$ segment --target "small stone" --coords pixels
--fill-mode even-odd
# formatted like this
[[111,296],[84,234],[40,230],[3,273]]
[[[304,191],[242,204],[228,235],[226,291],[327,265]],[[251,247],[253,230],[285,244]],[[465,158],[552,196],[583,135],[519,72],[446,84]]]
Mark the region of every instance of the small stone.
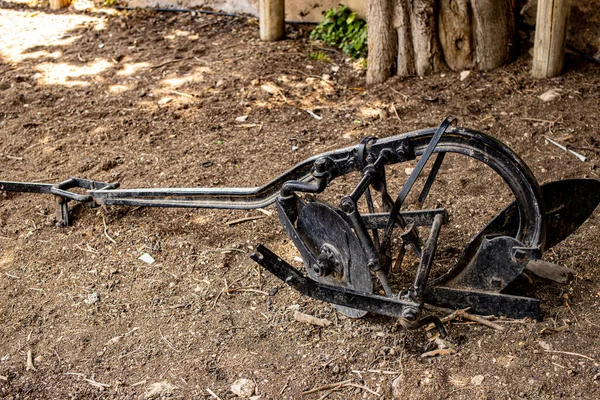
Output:
[[340,371],[340,367],[338,365],[334,365],[332,369],[332,371],[334,374],[338,374]]
[[539,96],[537,97],[540,99],[544,102],[548,102],[552,101],[561,97],[561,94],[559,89],[552,89],[545,92]]
[[552,350],[552,345],[544,341],[539,340],[538,343],[544,350]]
[[148,253],[143,253],[138,259],[148,264],[151,264],[155,262],[155,259]]
[[172,102],[173,98],[169,97],[165,97],[161,99],[158,102],[159,105],[165,105],[171,102]]
[[248,115],[243,115],[245,116],[240,116],[235,119],[237,123],[238,122],[244,122],[248,119]]
[[278,288],[276,287],[274,287],[270,289],[268,293],[270,295],[268,296],[273,296],[277,294],[278,290]]
[[219,79],[221,80],[218,80],[215,86],[216,87],[220,87],[224,85],[225,81],[223,79]]
[[93,292],[93,293],[88,294],[87,298],[84,302],[91,305],[96,303],[100,301],[100,298],[98,293],[97,292]]
[[403,394],[404,384],[404,377],[402,373],[401,375],[396,378],[392,383],[392,394],[393,398],[397,399],[404,398]]
[[253,381],[245,378],[241,378],[236,380],[231,387],[231,391],[235,394],[240,397],[247,398],[251,397],[254,393],[256,385]]
[[483,375],[476,375],[471,378],[471,384],[475,385],[476,386],[480,386],[483,382],[485,378]]
[[469,76],[471,72],[470,70],[465,70],[460,73],[460,81],[462,81],[466,80]]
[[98,47],[99,48],[101,49],[105,47],[105,44],[101,43],[103,44],[99,44]]

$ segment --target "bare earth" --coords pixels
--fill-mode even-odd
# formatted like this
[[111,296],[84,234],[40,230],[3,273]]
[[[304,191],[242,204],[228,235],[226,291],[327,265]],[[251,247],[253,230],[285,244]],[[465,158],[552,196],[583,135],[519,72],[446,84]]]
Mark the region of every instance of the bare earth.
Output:
[[[297,399],[306,391],[329,383],[351,382],[328,395],[328,399],[393,398],[392,381],[397,399],[596,399],[600,397],[600,292],[599,211],[572,236],[544,256],[577,272],[575,280],[561,285],[535,278],[529,287],[542,301],[544,322],[498,320],[504,331],[462,321],[448,325],[450,344],[457,354],[424,359],[421,354],[436,347],[424,330],[405,332],[394,319],[375,316],[354,320],[343,317],[329,305],[300,296],[248,259],[255,245],[262,242],[291,263],[297,254],[273,214],[234,211],[115,208],[107,210],[73,206],[73,226],[59,229],[53,225],[54,209],[50,196],[1,193],[0,198],[0,397],[9,399],[52,398],[137,398],[148,396],[154,383],[167,381],[169,389],[154,395],[178,398],[234,398],[229,387],[240,377],[252,380],[261,399]],[[486,132],[504,142],[521,155],[541,183],[572,177],[600,177],[600,142],[600,73],[598,67],[569,54],[565,75],[537,82],[529,77],[531,59],[526,54],[507,67],[490,73],[473,72],[462,82],[454,71],[425,78],[393,79],[387,84],[366,90],[363,70],[340,54],[310,45],[306,28],[288,27],[290,39],[275,43],[259,42],[257,20],[184,14],[126,13],[69,10],[57,12],[0,2],[0,180],[58,182],[70,176],[121,182],[123,187],[259,186],[309,155],[354,144],[367,135],[384,137],[438,124],[447,114],[458,117],[461,125]],[[431,196],[432,205],[447,206],[452,219],[439,248],[438,269],[509,200],[495,176],[469,161],[449,159]],[[295,309],[334,322],[326,328],[302,324],[292,319]],[[544,137],[584,148],[585,163],[547,143]],[[331,200],[347,194],[356,180],[350,176],[332,187]],[[403,164],[389,173],[396,190],[406,178]],[[558,89],[560,97],[546,104],[537,97],[550,89]],[[391,282],[400,286],[415,271],[408,268]],[[328,55],[330,62],[310,60],[309,55],[318,51]],[[248,216],[265,218],[229,226],[227,222]],[[157,260],[151,265],[137,259],[146,252]],[[305,395],[305,399],[320,399],[327,391]],[[29,351],[35,369],[26,369]]]

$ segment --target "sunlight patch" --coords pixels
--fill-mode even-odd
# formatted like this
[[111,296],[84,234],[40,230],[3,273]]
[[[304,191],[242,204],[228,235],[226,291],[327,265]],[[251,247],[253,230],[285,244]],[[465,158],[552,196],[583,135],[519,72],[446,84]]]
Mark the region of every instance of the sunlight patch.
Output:
[[182,86],[188,83],[195,82],[202,82],[204,79],[202,74],[209,73],[213,70],[207,67],[198,67],[190,74],[185,76],[169,78],[164,79],[159,83],[163,86],[173,88],[177,88]]
[[115,94],[119,94],[132,89],[131,85],[124,85],[117,84],[113,85],[110,85],[109,88],[108,87],[110,93]]
[[102,73],[112,65],[108,60],[100,59],[91,64],[80,66],[64,63],[44,63],[37,66],[36,68],[42,75],[40,79],[42,83],[50,85],[81,86],[86,86],[90,84],[89,80],[79,80],[75,78],[88,77]]
[[130,76],[143,69],[148,69],[151,65],[151,64],[147,62],[141,62],[139,63],[126,63],[124,64],[122,69],[117,72],[116,74],[120,76]]
[[55,53],[61,51],[57,46],[66,48],[82,37],[74,31],[97,22],[99,18],[81,15],[65,14],[28,13],[23,11],[0,9],[0,32],[10,32],[10,35],[6,34],[0,35],[0,56],[10,62],[19,62],[27,58],[46,57],[46,54],[51,54],[53,58]]

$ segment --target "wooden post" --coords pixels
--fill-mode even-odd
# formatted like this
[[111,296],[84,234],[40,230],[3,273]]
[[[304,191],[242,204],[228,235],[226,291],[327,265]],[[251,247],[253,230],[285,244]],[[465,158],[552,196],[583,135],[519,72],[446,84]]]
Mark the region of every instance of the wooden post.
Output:
[[539,0],[537,11],[532,74],[534,78],[545,78],[557,76],[561,74],[563,69],[568,19],[570,10],[570,0]]
[[260,25],[260,39],[266,41],[275,41],[283,38],[285,33],[285,13],[284,0],[260,0],[259,3]]
[[54,10],[59,10],[70,5],[71,4],[71,0],[50,0],[49,3],[51,9]]

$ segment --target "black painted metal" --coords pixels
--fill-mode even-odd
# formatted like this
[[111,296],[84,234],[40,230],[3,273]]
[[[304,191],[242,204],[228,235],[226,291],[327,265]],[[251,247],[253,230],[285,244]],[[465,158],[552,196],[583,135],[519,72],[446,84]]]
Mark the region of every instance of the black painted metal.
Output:
[[517,319],[528,318],[535,320],[539,320],[541,316],[539,300],[533,298],[467,289],[450,288],[442,286],[428,287],[425,293],[425,302],[433,305],[455,309],[460,309],[469,308],[470,313],[482,315],[493,315],[504,316]]
[[[69,224],[68,201],[75,201],[107,206],[116,205],[160,207],[248,209],[264,207],[274,203],[283,227],[300,252],[310,278],[306,277],[261,245],[252,258],[296,289],[309,296],[335,304],[346,315],[357,317],[368,311],[402,318],[405,326],[413,328],[433,320],[443,334],[443,325],[433,317],[420,318],[424,300],[442,306],[456,308],[471,307],[472,313],[501,314],[513,317],[539,318],[539,300],[499,293],[521,273],[527,261],[541,257],[541,251],[559,243],[585,221],[600,202],[600,180],[572,180],[556,182],[540,187],[526,164],[505,145],[484,134],[462,128],[450,128],[453,119],[448,118],[436,129],[425,129],[383,139],[367,138],[358,145],[321,154],[303,161],[263,186],[252,188],[165,188],[117,189],[119,184],[72,178],[57,184],[48,184],[0,181],[0,191],[53,194],[57,205],[57,224]],[[423,204],[447,153],[462,154],[484,163],[501,176],[516,200],[494,218],[466,247],[458,262],[444,275],[432,281],[428,279],[441,224],[449,222],[445,209],[404,211],[400,208],[428,160],[435,152],[436,158],[419,197],[418,204]],[[421,260],[412,287],[405,293],[394,293],[388,282],[388,274],[391,269],[391,235],[395,226],[402,229],[396,265],[401,265],[406,246],[411,246]],[[342,198],[338,209],[314,199],[301,199],[300,194],[316,194],[325,191],[333,179],[355,171],[361,172],[361,179],[350,195]],[[418,157],[418,163],[394,201],[387,190],[385,166],[412,160]],[[378,278],[388,297],[374,295],[371,272]],[[417,226],[430,227],[429,238],[422,251]],[[384,213],[375,213],[372,190],[380,192]],[[364,196],[369,213],[361,214],[358,203]],[[73,192],[73,188],[84,188],[85,194]]]

